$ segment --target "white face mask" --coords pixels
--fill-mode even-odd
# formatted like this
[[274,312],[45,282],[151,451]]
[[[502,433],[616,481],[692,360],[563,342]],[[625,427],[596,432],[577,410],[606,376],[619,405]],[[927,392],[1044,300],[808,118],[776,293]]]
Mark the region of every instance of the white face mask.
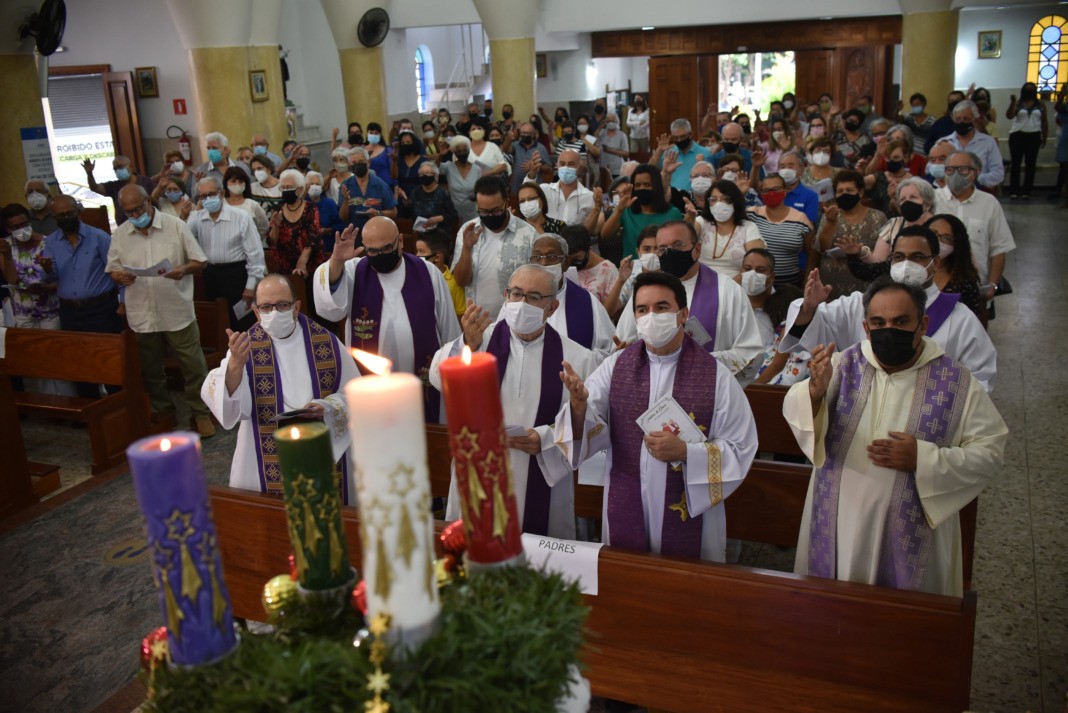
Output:
[[659,256],[655,253],[648,253],[639,255],[639,260],[642,270],[650,272],[659,270],[660,268]]
[[713,181],[710,177],[698,176],[691,179],[691,190],[696,195],[705,195],[712,186]]
[[741,272],[741,285],[748,295],[755,296],[761,294],[765,291],[767,283],[767,275],[753,270]]
[[31,209],[37,211],[42,210],[47,205],[48,199],[47,195],[37,191],[32,191],[27,197],[27,201]]
[[307,193],[309,197],[314,198],[318,198],[322,193],[322,185],[312,184],[307,187]]
[[548,271],[553,274],[555,280],[558,282],[563,273],[562,264],[556,264],[554,265],[542,265],[542,267]]
[[809,162],[816,166],[825,166],[829,164],[830,158],[829,154],[823,151],[809,154]]
[[296,320],[293,309],[284,312],[276,309],[269,313],[259,315],[259,321],[264,330],[274,339],[281,339],[290,336],[294,331],[296,324]]
[[784,168],[780,168],[779,173],[780,176],[787,185],[791,185],[796,181],[797,175],[797,171],[793,169]]
[[232,195],[243,195],[245,188],[245,183],[241,182],[235,183],[230,183],[226,185]]
[[171,165],[171,170],[172,174],[179,175],[184,172],[185,166],[182,161],[173,161]]
[[716,203],[711,206],[710,211],[712,216],[716,222],[724,222],[730,219],[734,214],[734,205],[717,201]]
[[11,236],[20,242],[26,242],[31,239],[33,232],[33,227],[29,225],[11,232]]
[[349,164],[346,162],[335,162],[334,165],[335,170],[342,173],[349,173]]
[[515,302],[506,302],[501,309],[501,314],[512,331],[516,334],[522,336],[533,334],[544,326],[546,319],[545,313],[543,309],[527,304],[524,300]]
[[637,335],[650,347],[655,348],[662,347],[675,337],[680,328],[677,322],[677,313],[665,312],[661,313],[649,313],[644,315],[636,320]]
[[738,174],[734,171],[727,171],[722,176],[723,180],[731,181],[732,182],[736,181]]
[[928,280],[927,268],[919,265],[909,260],[905,260],[901,262],[892,264],[890,272],[891,278],[898,283],[920,287]]
[[541,214],[540,200],[535,198],[523,201],[519,204],[520,211],[524,217],[530,219],[535,218]]
[[785,136],[784,132],[780,131],[773,131],[772,134],[773,139],[777,142],[781,142]]
[[270,175],[265,169],[258,169],[253,172],[258,183],[264,183]]

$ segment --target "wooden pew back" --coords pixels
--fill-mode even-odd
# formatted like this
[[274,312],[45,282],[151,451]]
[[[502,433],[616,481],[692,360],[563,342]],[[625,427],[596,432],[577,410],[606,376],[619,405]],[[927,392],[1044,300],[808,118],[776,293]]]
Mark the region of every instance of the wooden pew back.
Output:
[[[5,359],[0,360],[0,370],[11,375],[47,379],[59,379],[116,385],[123,385],[131,358],[137,363],[137,346],[132,332],[113,334],[16,328],[7,330]],[[136,380],[140,384],[140,373]]]

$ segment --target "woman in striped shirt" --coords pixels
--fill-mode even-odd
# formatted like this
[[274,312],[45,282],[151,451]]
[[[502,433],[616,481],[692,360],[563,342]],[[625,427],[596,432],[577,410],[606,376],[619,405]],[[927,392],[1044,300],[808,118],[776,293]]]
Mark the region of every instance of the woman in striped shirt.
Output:
[[813,225],[803,213],[784,204],[786,193],[784,180],[776,173],[771,173],[761,182],[760,189],[764,205],[749,210],[749,218],[756,226],[768,249],[775,256],[776,274],[775,285],[792,284],[799,286],[803,283],[801,256],[806,255],[808,265],[813,261],[812,241]]

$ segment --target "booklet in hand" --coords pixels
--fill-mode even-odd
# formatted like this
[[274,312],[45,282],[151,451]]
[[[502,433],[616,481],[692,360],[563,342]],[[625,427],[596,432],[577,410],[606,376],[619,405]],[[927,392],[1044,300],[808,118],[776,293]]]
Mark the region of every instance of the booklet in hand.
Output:
[[667,430],[673,433],[686,443],[702,443],[706,441],[706,436],[677,402],[670,394],[666,394],[655,402],[649,409],[635,420],[644,433],[649,434],[654,432]]
[[280,426],[284,424],[316,421],[320,420],[316,411],[308,408],[301,408],[280,413],[275,416],[274,420]]

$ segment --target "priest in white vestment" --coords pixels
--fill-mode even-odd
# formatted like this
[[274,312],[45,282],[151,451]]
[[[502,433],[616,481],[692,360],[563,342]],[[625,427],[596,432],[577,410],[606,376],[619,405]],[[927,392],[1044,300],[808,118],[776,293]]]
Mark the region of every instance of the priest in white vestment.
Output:
[[355,504],[354,469],[348,467],[347,454],[350,443],[347,406],[343,392],[344,385],[360,374],[349,353],[334,335],[300,313],[300,306],[287,279],[279,275],[268,275],[257,286],[252,307],[258,321],[248,332],[229,332],[229,351],[219,366],[208,373],[201,390],[202,398],[222,427],[228,430],[240,423],[231,469],[230,486],[249,490],[282,493],[281,479],[273,437],[276,415],[300,409],[310,410],[303,418],[319,418],[329,426],[333,456],[338,462],[338,475],[344,487],[342,494],[348,503]]
[[[689,318],[699,324],[709,339],[701,345],[729,369],[732,374],[739,374],[755,359],[763,357],[764,349],[753,310],[746,292],[734,281],[720,276],[715,271],[699,262],[701,246],[693,226],[684,221],[669,221],[661,226],[657,234],[657,250],[661,270],[680,279],[686,292]],[[637,339],[636,317],[632,298],[620,315],[615,334],[621,342],[630,343]]]
[[811,378],[791,387],[784,404],[784,415],[802,449],[814,465],[800,531],[795,566],[796,573],[954,596],[963,594],[963,565],[959,513],[999,472],[1009,431],[980,382],[932,340],[923,336],[929,322],[923,312],[925,296],[920,288],[882,279],[865,292],[866,316],[864,326],[869,338],[836,354],[833,345],[817,345],[810,362]]
[[[377,216],[370,219],[360,231],[351,226],[338,236],[330,260],[317,269],[313,279],[313,293],[318,313],[326,319],[345,322],[345,341],[347,345],[387,357],[392,361],[392,370],[416,374],[424,383],[424,415],[428,423],[445,422],[438,392],[429,385],[428,377],[431,360],[441,345],[458,337],[460,329],[447,283],[439,270],[425,260],[404,252],[402,238],[395,223],[387,217]],[[362,247],[356,247],[357,231],[362,239]]]
[[[636,279],[633,301],[641,341],[613,354],[585,381],[567,365],[562,377],[571,397],[556,419],[555,441],[575,467],[595,453],[607,449],[602,535],[605,544],[628,549],[725,562],[726,522],[723,502],[742,482],[757,451],[757,432],[748,401],[730,370],[700,346],[682,329],[688,314],[685,289],[677,277],[660,272],[641,273]],[[663,397],[672,397],[681,409],[682,418],[690,418],[706,439],[700,442],[684,442],[673,430],[650,428],[647,435],[636,420]]]
[[[431,383],[440,388],[440,365],[443,360],[460,354],[465,343],[474,351],[482,350],[493,354],[505,366],[500,385],[505,425],[509,430],[510,464],[522,531],[566,539],[575,539],[574,482],[571,465],[554,444],[553,427],[557,413],[569,396],[559,377],[565,359],[582,378],[590,374],[599,361],[590,351],[559,333],[545,322],[559,308],[554,293],[556,277],[542,266],[528,265],[517,269],[510,278],[499,320],[494,323],[487,311],[472,302],[462,319],[463,336],[443,346],[435,356],[431,369]],[[446,519],[452,521],[462,516],[454,474],[446,510]]]
[[[904,228],[896,239],[892,251],[891,278],[898,282],[916,285],[924,289],[929,327],[926,334],[944,350],[947,355],[962,363],[988,392],[992,391],[996,374],[997,352],[987,333],[972,311],[959,301],[959,295],[941,292],[934,282],[934,256],[939,254],[939,239],[928,227],[916,225]],[[835,343],[838,349],[843,350],[865,339],[863,293],[855,293],[824,303],[831,287],[822,285],[817,271],[812,271],[806,284],[804,298],[794,301],[789,310],[783,335],[778,348],[782,353],[802,349],[810,353],[817,344]]]

